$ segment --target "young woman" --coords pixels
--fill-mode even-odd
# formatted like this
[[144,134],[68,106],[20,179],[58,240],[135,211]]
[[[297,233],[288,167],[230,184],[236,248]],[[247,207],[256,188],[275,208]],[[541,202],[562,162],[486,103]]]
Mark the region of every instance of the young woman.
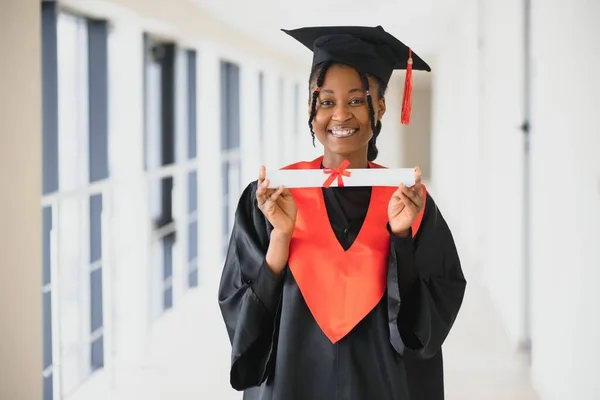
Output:
[[[421,183],[420,170],[415,168],[415,184],[410,187],[342,187],[270,190],[263,166],[258,179],[247,186],[240,199],[219,290],[219,303],[232,346],[230,382],[234,389],[243,390],[245,400],[436,400],[444,398],[442,354],[441,347],[453,324],[462,302],[466,283],[450,230],[433,200]],[[284,31],[314,51],[313,69],[310,75],[309,125],[313,139],[317,138],[324,146],[324,155],[313,161],[294,164],[287,169],[336,169],[344,162],[347,168],[382,168],[373,162],[377,155],[376,141],[382,126],[381,121],[386,109],[384,94],[393,69],[414,69],[429,70],[429,66],[406,46],[379,27],[317,27]]]

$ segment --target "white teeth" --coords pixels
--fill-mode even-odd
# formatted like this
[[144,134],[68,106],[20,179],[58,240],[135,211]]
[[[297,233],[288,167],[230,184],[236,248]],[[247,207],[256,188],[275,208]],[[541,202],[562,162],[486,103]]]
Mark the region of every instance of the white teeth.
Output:
[[356,131],[356,129],[332,129],[331,131],[334,137],[346,137],[351,135],[355,133]]

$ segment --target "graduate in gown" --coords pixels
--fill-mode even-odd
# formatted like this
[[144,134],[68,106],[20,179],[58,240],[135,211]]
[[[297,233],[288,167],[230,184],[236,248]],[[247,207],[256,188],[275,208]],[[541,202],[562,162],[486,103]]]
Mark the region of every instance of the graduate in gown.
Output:
[[219,303],[232,347],[230,381],[233,388],[243,392],[245,400],[440,400],[444,398],[442,347],[460,309],[466,285],[451,232],[433,199],[421,182],[420,170],[415,167],[415,185],[343,187],[344,168],[383,168],[374,162],[377,155],[376,141],[382,127],[381,120],[385,112],[385,90],[393,69],[408,69],[401,122],[408,123],[410,112],[410,83],[412,68],[430,71],[429,66],[409,48],[380,27],[316,27],[284,31],[314,52],[313,67],[310,77],[309,116],[310,133],[324,145],[324,154],[315,160],[291,165],[285,169],[322,169],[339,183],[330,187],[331,180],[318,187],[297,189],[271,188],[262,166],[258,179],[247,186],[240,198],[219,289]]

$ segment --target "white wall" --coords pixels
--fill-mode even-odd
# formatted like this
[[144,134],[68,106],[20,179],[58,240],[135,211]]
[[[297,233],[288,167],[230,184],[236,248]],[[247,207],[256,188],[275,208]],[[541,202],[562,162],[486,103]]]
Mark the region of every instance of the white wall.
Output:
[[0,52],[4,60],[0,63],[0,150],[0,186],[2,193],[0,197],[0,360],[0,399],[42,399],[42,282],[41,159],[41,55],[40,8],[38,2],[13,0],[0,2]]
[[485,207],[480,215],[483,221],[482,229],[484,233],[482,247],[483,251],[481,261],[492,298],[497,306],[503,320],[513,342],[518,343],[525,340],[523,239],[523,135],[519,128],[524,119],[523,82],[523,13],[521,0],[508,0],[501,3],[490,1],[481,2],[479,27],[482,43],[480,82],[483,86],[481,100],[481,150],[482,170],[485,174],[481,181]]
[[[600,276],[600,158],[600,124],[597,117],[600,79],[595,71],[600,59],[598,18],[600,14],[600,3],[578,1],[569,3],[568,10],[561,1],[532,1],[532,71],[531,216],[531,286],[532,374],[534,383],[542,399],[596,399],[600,397],[600,386],[596,361],[600,351],[596,338],[600,337],[600,314],[597,309],[600,299],[596,286]],[[435,62],[433,124],[433,180],[436,197],[456,236],[468,279],[481,273],[516,351],[526,338],[525,309],[524,215],[523,188],[524,173],[523,138],[519,128],[524,118],[524,73],[523,2],[517,0],[501,1],[466,2],[450,25]]]
[[532,56],[533,60],[532,121],[532,217],[533,347],[532,368],[534,382],[544,400],[566,399],[593,400],[600,398],[600,370],[598,366],[600,327],[600,293],[597,288],[600,276],[600,122],[598,118],[600,83],[597,67],[600,63],[599,29],[600,3],[596,1],[572,1],[566,9],[561,1],[534,1],[532,5]]
[[477,241],[477,222],[481,221],[475,211],[482,200],[480,170],[478,155],[478,147],[480,139],[478,135],[477,118],[479,107],[476,97],[477,89],[476,34],[476,0],[464,1],[464,6],[449,22],[439,47],[439,51],[432,63],[432,85],[433,93],[431,145],[431,193],[449,224],[458,246],[468,279],[470,273],[478,262]]

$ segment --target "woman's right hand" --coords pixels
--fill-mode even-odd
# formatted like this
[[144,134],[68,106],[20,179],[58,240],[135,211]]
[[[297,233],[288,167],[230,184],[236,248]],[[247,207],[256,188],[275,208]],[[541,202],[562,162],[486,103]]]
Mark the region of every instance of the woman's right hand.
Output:
[[288,189],[282,186],[277,189],[269,189],[269,180],[265,179],[266,175],[265,167],[261,165],[258,181],[256,195],[258,206],[259,208],[273,227],[276,234],[291,237],[294,229],[297,213],[297,209],[292,195]]

